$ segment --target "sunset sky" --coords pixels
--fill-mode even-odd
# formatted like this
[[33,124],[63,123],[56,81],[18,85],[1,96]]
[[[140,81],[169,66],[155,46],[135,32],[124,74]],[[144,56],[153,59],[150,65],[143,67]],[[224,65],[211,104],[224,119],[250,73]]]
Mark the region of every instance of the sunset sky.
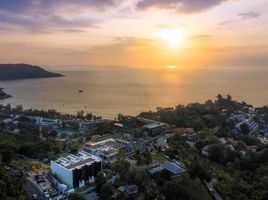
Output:
[[44,65],[114,65],[137,66],[165,66],[169,65],[188,66],[268,66],[268,0],[263,0],[0,0],[0,57],[1,63],[28,63]]

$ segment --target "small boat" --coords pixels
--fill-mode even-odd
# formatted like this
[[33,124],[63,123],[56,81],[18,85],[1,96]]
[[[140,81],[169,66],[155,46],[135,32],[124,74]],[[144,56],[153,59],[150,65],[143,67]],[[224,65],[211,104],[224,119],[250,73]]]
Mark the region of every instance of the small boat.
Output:
[[81,93],[84,91],[82,90],[77,91],[80,93]]

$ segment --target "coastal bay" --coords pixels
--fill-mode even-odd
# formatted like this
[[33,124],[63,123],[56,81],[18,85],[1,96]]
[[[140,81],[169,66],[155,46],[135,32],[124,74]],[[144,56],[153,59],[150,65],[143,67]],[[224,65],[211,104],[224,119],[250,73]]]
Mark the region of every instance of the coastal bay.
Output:
[[238,67],[236,68],[221,67],[209,68],[199,68],[188,70],[179,69],[171,70],[155,68],[140,68],[100,66],[76,67],[78,66],[70,67],[46,66],[46,69],[65,75],[64,77],[48,79],[36,79],[5,81],[0,81],[0,85],[5,88],[5,92],[13,96],[10,98],[1,100],[0,103],[15,105],[21,104],[26,108],[49,109],[55,109],[61,112],[74,114],[78,111],[82,110],[113,119],[119,113],[130,114],[135,115],[142,111],[153,110],[157,107],[161,106],[165,107],[194,102],[203,102],[209,99],[215,99],[218,93],[229,94],[239,100],[248,102],[256,106],[266,105],[268,101],[268,96],[266,91],[268,90],[267,69],[255,67],[242,69]]

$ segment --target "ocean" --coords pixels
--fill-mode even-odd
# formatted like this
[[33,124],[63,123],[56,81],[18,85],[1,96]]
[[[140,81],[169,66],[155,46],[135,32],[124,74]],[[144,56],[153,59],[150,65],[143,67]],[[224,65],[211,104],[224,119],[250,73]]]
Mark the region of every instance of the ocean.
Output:
[[43,68],[66,75],[64,77],[56,78],[36,79],[9,81],[4,81],[0,82],[0,87],[4,87],[6,92],[12,96],[12,98],[0,100],[0,104],[23,105],[24,108],[51,109],[55,109],[61,112],[73,114],[81,110],[112,119],[119,113],[131,115],[135,115],[143,111],[155,110],[158,107],[171,107],[181,104],[186,104],[196,102],[204,102],[209,99],[215,99],[218,94],[226,95],[229,94],[235,99],[259,106],[268,104],[268,70],[264,67],[255,68],[243,67],[233,67],[181,68],[174,69],[160,68],[148,68],[96,66],[73,67],[53,66]]

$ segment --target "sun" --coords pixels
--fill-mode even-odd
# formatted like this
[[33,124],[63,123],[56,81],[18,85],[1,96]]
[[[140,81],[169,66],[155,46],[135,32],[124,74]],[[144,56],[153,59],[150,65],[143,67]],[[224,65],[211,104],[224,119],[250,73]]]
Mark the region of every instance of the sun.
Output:
[[184,37],[182,30],[178,29],[164,29],[166,30],[162,30],[160,33],[161,38],[171,47],[177,47],[181,44],[183,40],[183,35]]

